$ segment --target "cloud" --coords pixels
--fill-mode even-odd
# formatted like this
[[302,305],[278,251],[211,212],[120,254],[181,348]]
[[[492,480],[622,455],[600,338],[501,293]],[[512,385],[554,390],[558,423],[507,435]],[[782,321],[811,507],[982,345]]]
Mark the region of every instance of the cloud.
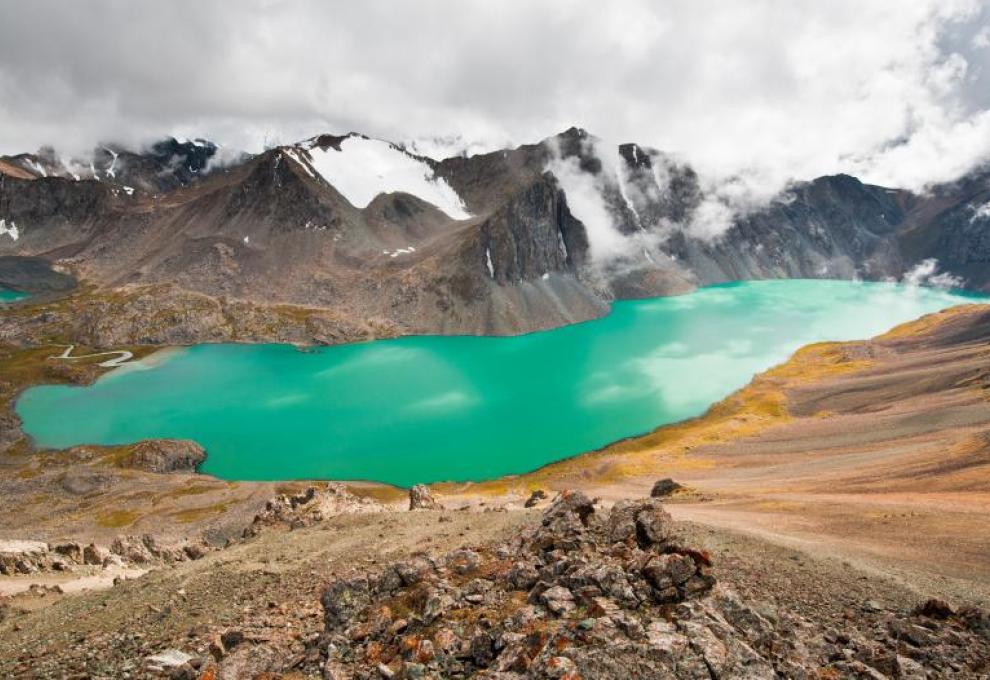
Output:
[[452,411],[462,410],[478,403],[478,398],[458,390],[452,390],[431,397],[420,400],[403,407],[403,412],[407,414],[430,415],[448,414]]
[[965,284],[963,279],[948,272],[938,272],[938,259],[930,258],[921,261],[903,275],[902,282],[910,286],[927,286],[942,289],[962,288]]
[[[251,151],[325,132],[358,131],[444,153],[535,141],[577,124],[608,140],[631,141],[680,154],[713,182],[735,176],[753,198],[771,193],[791,179],[847,171],[871,181],[913,188],[951,178],[985,159],[990,145],[990,61],[987,3],[974,0],[869,0],[722,2],[711,0],[622,0],[612,3],[440,0],[409,2],[322,3],[315,0],[176,0],[166,3],[93,0],[86,2],[0,0],[0,153],[16,153],[50,143],[71,155],[101,140],[136,145],[167,134],[209,137],[222,145]],[[711,204],[704,213],[717,225],[720,207]],[[714,200],[736,210],[731,198]]]
[[[600,173],[593,174],[580,167],[581,160],[578,156],[562,157],[560,148],[556,144],[550,143],[551,157],[546,169],[554,175],[565,193],[570,211],[584,224],[587,234],[591,256],[600,263],[627,254],[630,247],[629,241],[618,229],[612,209],[605,201],[606,183],[618,184],[613,165],[605,165]],[[601,146],[589,138],[581,140],[582,153],[601,159],[609,153],[601,153]]]

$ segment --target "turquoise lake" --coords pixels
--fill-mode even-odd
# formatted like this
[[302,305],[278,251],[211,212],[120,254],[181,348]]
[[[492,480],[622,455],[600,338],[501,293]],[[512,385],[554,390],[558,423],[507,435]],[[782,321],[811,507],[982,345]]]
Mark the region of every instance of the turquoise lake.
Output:
[[748,382],[754,374],[784,360],[798,347],[816,341],[866,338],[924,314],[985,297],[895,284],[809,280],[738,282],[709,287],[686,296],[619,302],[607,318],[519,337],[414,337],[306,350],[284,345],[202,345],[166,351],[110,372],[89,387],[37,386],[23,393],[15,408],[39,446],[59,448],[84,443],[120,444],[153,437],[193,438],[209,451],[203,471],[232,481],[313,478],[374,480],[402,485],[442,480],[475,480],[524,471],[701,413],[710,405]]
[[0,304],[10,302],[28,297],[28,294],[9,290],[8,289],[0,288]]

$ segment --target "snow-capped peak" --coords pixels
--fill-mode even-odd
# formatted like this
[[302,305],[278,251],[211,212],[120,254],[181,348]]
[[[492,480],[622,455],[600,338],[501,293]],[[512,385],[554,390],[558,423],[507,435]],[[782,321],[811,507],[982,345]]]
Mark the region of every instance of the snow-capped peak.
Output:
[[422,159],[406,152],[389,142],[354,135],[343,138],[336,144],[325,148],[317,143],[318,137],[283,151],[312,176],[314,172],[335,188],[356,208],[365,208],[377,196],[384,193],[401,192],[413,195],[435,206],[451,217],[458,220],[470,217],[463,201],[444,179],[435,175],[432,167]]

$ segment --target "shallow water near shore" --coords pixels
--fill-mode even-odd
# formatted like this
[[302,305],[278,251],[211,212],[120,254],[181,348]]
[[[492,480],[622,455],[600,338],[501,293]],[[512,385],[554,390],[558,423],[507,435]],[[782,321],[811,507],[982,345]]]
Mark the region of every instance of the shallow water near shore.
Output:
[[4,288],[0,288],[0,305],[22,299],[27,298],[28,294],[10,290]]
[[412,337],[299,351],[288,345],[200,345],[162,353],[112,371],[89,387],[39,386],[27,390],[15,405],[27,431],[40,447],[60,448],[85,443],[120,444],[153,437],[192,438],[209,452],[202,471],[230,480],[364,479],[403,485],[442,480],[476,480],[525,471],[696,415],[808,342],[867,338],[922,315],[962,303],[986,301],[982,296],[892,284],[813,280],[735,282],[708,287],[685,296],[621,302],[603,319],[517,337]]

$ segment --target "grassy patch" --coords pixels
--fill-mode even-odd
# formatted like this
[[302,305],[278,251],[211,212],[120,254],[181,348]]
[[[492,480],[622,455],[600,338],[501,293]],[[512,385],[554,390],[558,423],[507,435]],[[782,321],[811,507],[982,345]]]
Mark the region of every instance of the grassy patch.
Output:
[[178,511],[170,514],[178,523],[190,523],[206,519],[215,516],[220,515],[227,511],[228,507],[228,503],[218,503],[212,505]]
[[219,489],[219,486],[207,484],[191,484],[174,488],[158,495],[153,502],[156,505],[163,501],[167,500],[208,493]]
[[958,306],[923,316],[918,319],[907,322],[897,326],[877,338],[881,340],[898,339],[927,334],[939,325],[949,319],[966,314],[986,310],[987,304],[969,304]]
[[97,525],[106,528],[120,528],[132,525],[136,522],[139,517],[138,513],[128,510],[119,509],[104,512],[97,515],[96,520]]

